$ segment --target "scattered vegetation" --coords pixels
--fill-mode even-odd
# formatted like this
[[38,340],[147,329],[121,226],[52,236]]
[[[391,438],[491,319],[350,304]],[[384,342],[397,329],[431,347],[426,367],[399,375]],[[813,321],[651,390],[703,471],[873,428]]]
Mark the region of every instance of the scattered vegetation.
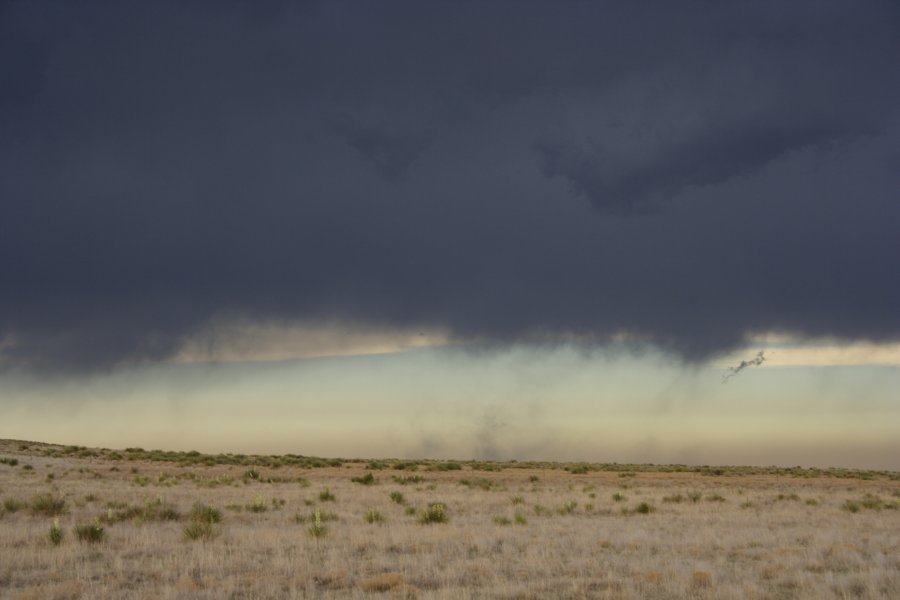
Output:
[[422,483],[426,481],[425,478],[419,475],[410,475],[408,476],[391,476],[394,482],[401,485],[416,484]]

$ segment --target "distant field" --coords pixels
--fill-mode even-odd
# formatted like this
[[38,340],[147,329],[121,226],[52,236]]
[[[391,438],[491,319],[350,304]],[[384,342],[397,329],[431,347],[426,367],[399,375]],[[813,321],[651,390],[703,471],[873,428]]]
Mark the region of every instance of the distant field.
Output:
[[900,598],[900,473],[830,469],[492,462],[324,459],[297,455],[269,456],[213,455],[128,449],[115,451],[0,439],[0,597],[24,599],[325,598],[576,598],[741,599]]

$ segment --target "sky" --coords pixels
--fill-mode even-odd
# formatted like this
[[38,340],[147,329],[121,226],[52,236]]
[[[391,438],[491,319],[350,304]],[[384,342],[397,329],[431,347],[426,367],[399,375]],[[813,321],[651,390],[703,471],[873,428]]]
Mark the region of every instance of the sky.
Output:
[[174,2],[2,0],[0,4],[0,408],[0,437],[89,445],[374,457],[432,457],[841,466],[900,469],[900,56],[900,6],[895,2],[556,2],[531,0],[478,2]]

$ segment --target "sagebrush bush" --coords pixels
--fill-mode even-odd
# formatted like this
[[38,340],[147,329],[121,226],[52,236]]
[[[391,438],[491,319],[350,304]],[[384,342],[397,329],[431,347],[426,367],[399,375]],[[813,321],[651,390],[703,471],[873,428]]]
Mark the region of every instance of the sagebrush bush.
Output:
[[642,514],[649,514],[656,511],[654,506],[646,502],[642,502],[635,508],[635,512]]
[[48,494],[41,494],[34,497],[31,502],[30,508],[32,515],[54,516],[63,515],[66,511],[66,503],[65,499]]
[[394,491],[390,493],[390,499],[394,502],[400,505],[405,504],[405,498],[402,493],[398,491]]
[[335,502],[336,498],[334,494],[329,490],[331,489],[327,487],[319,493],[318,497],[320,501],[325,502],[329,501],[331,502]]

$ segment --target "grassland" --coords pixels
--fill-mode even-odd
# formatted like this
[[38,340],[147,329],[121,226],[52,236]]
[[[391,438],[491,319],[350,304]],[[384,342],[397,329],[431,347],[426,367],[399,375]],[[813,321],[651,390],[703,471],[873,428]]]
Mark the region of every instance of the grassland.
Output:
[[0,439],[0,597],[24,599],[125,598],[129,599],[220,598],[736,598],[900,598],[900,473],[828,469],[386,460],[332,460],[298,455],[258,456],[96,449]]

